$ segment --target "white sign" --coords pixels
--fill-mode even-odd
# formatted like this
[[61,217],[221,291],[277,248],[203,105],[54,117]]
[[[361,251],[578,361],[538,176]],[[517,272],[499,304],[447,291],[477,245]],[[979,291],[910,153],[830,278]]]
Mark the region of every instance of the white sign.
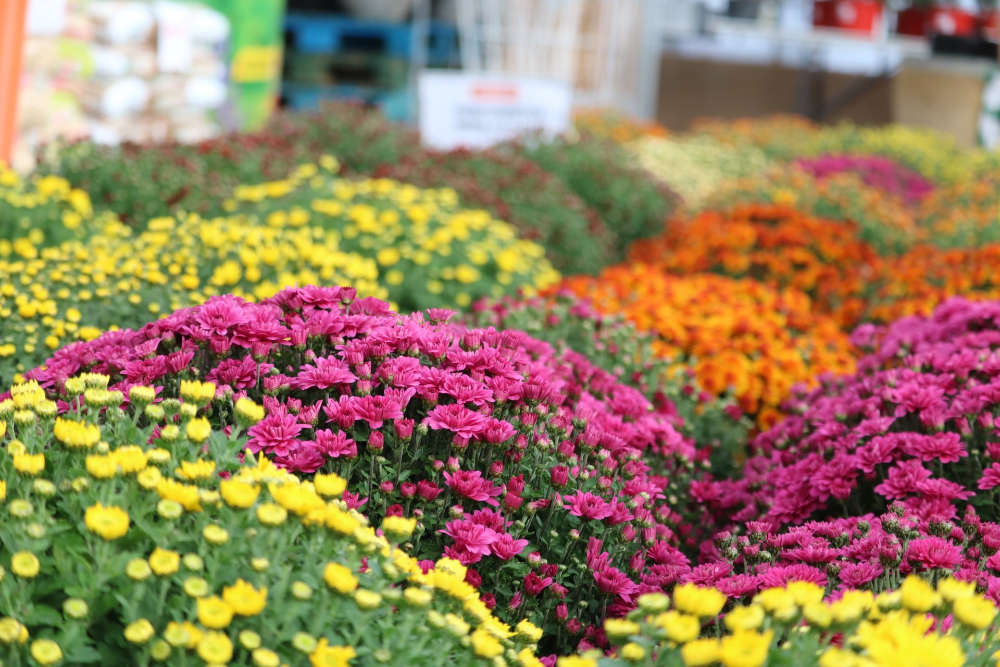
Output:
[[443,150],[461,147],[482,148],[514,137],[525,132],[539,130],[547,134],[558,134],[569,129],[572,91],[567,83],[547,79],[442,71],[422,71],[418,86],[421,141],[428,147]]
[[62,33],[66,24],[67,0],[30,0],[27,7],[26,31],[29,36],[54,36]]
[[157,20],[157,62],[160,72],[185,73],[191,69],[194,49],[194,30],[191,7],[180,3],[163,0],[156,3],[155,8]]

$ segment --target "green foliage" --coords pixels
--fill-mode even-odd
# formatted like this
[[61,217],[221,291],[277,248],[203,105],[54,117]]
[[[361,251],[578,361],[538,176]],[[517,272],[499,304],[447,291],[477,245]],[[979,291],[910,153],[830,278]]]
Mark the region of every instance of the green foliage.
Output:
[[615,259],[623,257],[626,249],[633,241],[658,234],[676,206],[678,198],[669,188],[636,164],[635,159],[618,143],[586,133],[575,139],[562,138],[549,141],[533,141],[524,145],[523,150],[527,157],[547,171],[557,176],[600,216],[614,237]]
[[76,187],[88,192],[95,203],[115,211],[126,223],[141,227],[147,220],[181,211],[210,215],[221,213],[221,203],[238,184],[285,178],[299,164],[318,161],[324,154],[335,154],[356,173],[368,173],[380,165],[396,161],[416,143],[409,132],[361,106],[341,104],[313,113],[277,113],[261,131],[253,133],[234,133],[193,145],[171,142],[150,146],[128,145],[109,147],[84,141],[51,146],[44,154],[38,171],[62,175]]
[[62,241],[82,239],[115,223],[114,216],[106,212],[95,212],[89,196],[85,191],[72,187],[66,179],[57,176],[33,177],[24,178],[0,164],[0,257],[15,256],[28,259],[36,256],[38,248],[54,245]]
[[[519,626],[531,639],[502,627],[463,579],[464,567],[443,559],[430,575],[423,575],[415,560],[396,547],[415,529],[412,520],[383,523],[384,536],[375,532],[364,517],[341,500],[345,480],[329,474],[307,484],[261,459],[236,460],[246,440],[245,429],[264,413],[258,406],[229,398],[212,402],[185,387],[162,403],[150,404],[154,389],[131,393],[128,405],[120,392],[106,391],[107,376],[89,375],[68,380],[63,398],[77,401],[70,413],[55,419],[56,407],[33,382],[15,388],[13,398],[0,403],[0,414],[11,420],[0,456],[0,653],[6,665],[47,664],[198,664],[205,663],[323,665],[372,664],[487,664],[486,655],[524,649],[540,637],[536,628]],[[213,430],[203,415],[211,413],[232,431]]]
[[654,336],[639,331],[622,317],[602,314],[585,301],[577,299],[568,293],[559,293],[550,297],[477,303],[468,317],[474,325],[521,330],[560,349],[570,349],[642,392],[654,405],[664,407],[672,405],[681,419],[682,432],[701,446],[714,474],[721,475],[735,472],[744,453],[751,424],[745,416],[733,417],[741,413],[731,397],[719,398],[702,392],[690,368],[679,367],[653,351]]
[[374,174],[426,187],[448,187],[454,189],[465,204],[485,209],[494,216],[513,225],[521,237],[541,244],[554,267],[564,273],[595,273],[612,261],[615,251],[614,236],[595,211],[590,208],[559,178],[543,169],[508,145],[480,151],[458,150],[446,152],[413,151],[397,163],[380,167]]

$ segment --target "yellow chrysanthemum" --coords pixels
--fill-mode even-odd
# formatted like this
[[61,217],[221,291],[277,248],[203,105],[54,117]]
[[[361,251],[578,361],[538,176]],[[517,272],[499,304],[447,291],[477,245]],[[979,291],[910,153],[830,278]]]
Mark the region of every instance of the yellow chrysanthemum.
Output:
[[39,639],[32,642],[30,652],[35,661],[42,665],[51,665],[60,662],[63,658],[63,654],[61,649],[55,641],[48,639]]
[[222,598],[232,609],[234,613],[243,616],[251,616],[259,614],[266,606],[268,590],[265,586],[258,589],[242,579],[238,579],[232,586],[223,587]]
[[88,529],[106,540],[112,540],[120,538],[128,532],[130,519],[128,512],[118,506],[106,506],[98,503],[86,509],[84,520]]
[[222,481],[219,486],[220,493],[226,504],[232,507],[245,509],[251,507],[256,501],[260,492],[260,487],[238,479],[228,479]]
[[123,633],[126,640],[135,644],[144,644],[152,638],[155,632],[154,628],[150,621],[146,619],[140,619],[127,625]]
[[43,453],[33,454],[24,453],[20,454],[15,454],[12,458],[14,469],[23,474],[32,476],[41,473],[45,467],[45,456]]
[[388,516],[383,521],[381,527],[383,532],[391,538],[400,541],[407,539],[414,531],[417,522],[415,518],[406,518],[399,516]]
[[314,476],[313,481],[316,492],[323,496],[332,497],[338,497],[346,490],[347,481],[334,473],[326,474],[319,473]]
[[197,613],[199,622],[207,628],[219,630],[227,627],[230,623],[233,617],[234,611],[231,605],[221,598],[217,596],[201,597],[197,601]]
[[196,650],[199,657],[207,663],[212,664],[223,664],[227,663],[232,659],[233,653],[233,644],[227,635],[221,632],[214,631],[204,633],[197,645]]
[[329,562],[325,567],[323,575],[325,581],[329,587],[341,593],[345,594],[353,592],[358,587],[358,581],[350,569],[345,566],[338,563]]
[[10,569],[16,575],[23,578],[34,578],[40,572],[40,562],[37,556],[33,553],[29,551],[20,551],[12,554]]
[[150,555],[148,561],[150,567],[154,573],[160,576],[167,576],[178,571],[180,560],[180,556],[177,552],[156,547]]
[[195,443],[201,443],[207,440],[211,433],[211,424],[206,418],[202,417],[193,419],[186,424],[185,432],[189,440]]
[[331,646],[326,638],[321,638],[314,649],[309,656],[312,667],[349,667],[351,659],[356,658],[356,652],[353,647],[336,645]]

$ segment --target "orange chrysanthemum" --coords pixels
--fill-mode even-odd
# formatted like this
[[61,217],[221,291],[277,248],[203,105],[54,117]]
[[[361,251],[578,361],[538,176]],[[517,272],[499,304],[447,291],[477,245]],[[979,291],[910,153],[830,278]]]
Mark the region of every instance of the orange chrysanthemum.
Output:
[[853,372],[854,360],[849,341],[833,319],[813,313],[808,295],[793,288],[775,290],[755,280],[740,280],[709,274],[674,276],[647,264],[612,266],[596,278],[583,276],[567,279],[562,286],[589,300],[601,311],[621,313],[642,329],[658,334],[657,352],[692,367],[701,385],[712,394],[733,393],[744,411],[758,418],[758,425],[765,426],[777,416],[775,410],[796,383],[811,382],[819,372]]

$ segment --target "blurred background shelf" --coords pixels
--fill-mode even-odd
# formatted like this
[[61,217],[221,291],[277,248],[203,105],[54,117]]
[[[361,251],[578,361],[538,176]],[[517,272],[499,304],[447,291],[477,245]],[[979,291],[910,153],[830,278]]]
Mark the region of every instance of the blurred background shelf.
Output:
[[[415,116],[413,85],[415,74],[421,67],[456,68],[460,63],[458,31],[454,24],[439,20],[419,20],[418,14],[429,9],[424,3],[412,3],[412,9],[387,8],[383,15],[396,15],[393,20],[308,11],[288,11],[284,24],[285,55],[282,71],[281,105],[298,110],[314,108],[322,101],[351,99],[380,107],[392,120],[411,121]],[[409,18],[411,12],[416,20],[403,22],[399,18]]]

